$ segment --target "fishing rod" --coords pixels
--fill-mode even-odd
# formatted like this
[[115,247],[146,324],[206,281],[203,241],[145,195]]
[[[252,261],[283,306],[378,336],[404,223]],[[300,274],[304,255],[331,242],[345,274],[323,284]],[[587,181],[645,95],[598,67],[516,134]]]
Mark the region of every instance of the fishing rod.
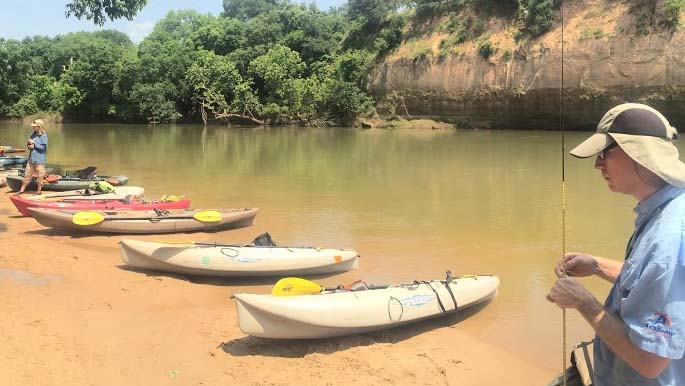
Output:
[[[561,74],[560,97],[560,122],[561,144],[561,176],[562,180],[561,187],[561,199],[562,225],[561,223],[562,256],[564,256],[566,249],[566,200],[565,177],[565,147],[564,104],[564,17],[564,0],[561,0]],[[566,370],[567,356],[566,352],[567,340],[567,326],[566,309],[562,307],[562,368],[563,386],[567,386],[567,374]]]

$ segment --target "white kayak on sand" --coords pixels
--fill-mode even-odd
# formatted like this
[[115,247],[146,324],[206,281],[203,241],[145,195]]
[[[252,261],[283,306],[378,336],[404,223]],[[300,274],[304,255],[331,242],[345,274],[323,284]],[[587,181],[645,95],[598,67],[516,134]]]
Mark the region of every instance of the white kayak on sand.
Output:
[[195,275],[236,277],[245,276],[272,276],[326,274],[343,272],[358,268],[358,253],[352,250],[304,247],[254,246],[245,246],[211,243],[189,242],[185,244],[150,242],[128,239],[122,239],[120,243],[122,260],[131,267],[161,271]]
[[235,293],[239,326],[244,333],[258,337],[282,339],[313,339],[347,335],[385,329],[443,315],[454,314],[455,308],[459,311],[494,298],[500,283],[499,277],[493,276],[464,276],[454,278],[449,282],[437,280],[402,284],[376,288],[363,286],[362,290],[326,290],[317,294],[290,296],[279,296]]
[[43,193],[39,195],[23,195],[20,197],[30,200],[42,201],[83,200],[117,200],[126,198],[128,196],[135,198],[141,197],[145,191],[143,187],[125,186],[115,187],[115,191],[111,193],[103,193],[89,189]]

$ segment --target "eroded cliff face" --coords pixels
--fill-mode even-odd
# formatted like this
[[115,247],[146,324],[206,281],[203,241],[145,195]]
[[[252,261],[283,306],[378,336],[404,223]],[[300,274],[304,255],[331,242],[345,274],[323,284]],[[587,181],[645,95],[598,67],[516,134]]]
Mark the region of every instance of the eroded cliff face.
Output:
[[[473,127],[533,129],[558,129],[560,125],[562,70],[563,65],[564,123],[566,129],[593,129],[601,116],[614,105],[625,102],[647,103],[662,111],[676,128],[685,129],[685,33],[663,31],[641,36],[630,32],[633,21],[626,4],[605,5],[599,1],[578,1],[565,12],[563,56],[560,24],[539,39],[516,45],[507,33],[494,34],[492,39],[499,48],[495,55],[486,60],[474,48],[466,49],[459,55],[448,55],[441,58],[430,56],[418,59],[391,57],[374,69],[370,75],[370,91],[378,101],[381,112],[436,119]],[[588,30],[595,32],[595,36],[588,38]]]

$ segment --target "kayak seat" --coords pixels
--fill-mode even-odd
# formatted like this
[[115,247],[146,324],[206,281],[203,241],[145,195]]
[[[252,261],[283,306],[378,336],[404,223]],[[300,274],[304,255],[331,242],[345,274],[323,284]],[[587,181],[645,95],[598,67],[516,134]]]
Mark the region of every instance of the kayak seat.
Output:
[[170,213],[169,211],[164,209],[158,208],[154,208],[154,212],[160,217],[168,216]]
[[346,286],[343,286],[344,289],[351,291],[361,291],[368,290],[369,286],[362,280],[358,280]]
[[276,242],[273,240],[271,235],[267,232],[266,232],[257,236],[251,243],[246,245],[247,246],[260,246],[262,247],[277,246]]
[[359,280],[347,285],[338,285],[334,290],[334,292],[342,292],[361,291],[381,289],[385,289],[391,287],[391,285],[373,285],[375,284],[367,285],[363,280]]
[[81,170],[75,171],[77,172],[73,175],[79,179],[83,179],[87,180],[92,179],[95,175],[97,167],[93,166],[89,166]]

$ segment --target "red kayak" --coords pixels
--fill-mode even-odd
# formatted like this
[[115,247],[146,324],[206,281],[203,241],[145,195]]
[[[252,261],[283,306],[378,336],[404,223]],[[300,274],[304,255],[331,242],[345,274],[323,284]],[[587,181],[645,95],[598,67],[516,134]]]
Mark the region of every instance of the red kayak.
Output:
[[56,209],[77,210],[92,210],[96,211],[115,210],[143,210],[166,209],[184,209],[189,207],[191,203],[190,199],[167,200],[151,201],[139,201],[135,199],[129,201],[123,200],[86,200],[82,199],[76,200],[68,200],[47,202],[43,201],[28,200],[19,196],[10,196],[10,199],[22,215],[27,216],[31,215],[27,207]]

